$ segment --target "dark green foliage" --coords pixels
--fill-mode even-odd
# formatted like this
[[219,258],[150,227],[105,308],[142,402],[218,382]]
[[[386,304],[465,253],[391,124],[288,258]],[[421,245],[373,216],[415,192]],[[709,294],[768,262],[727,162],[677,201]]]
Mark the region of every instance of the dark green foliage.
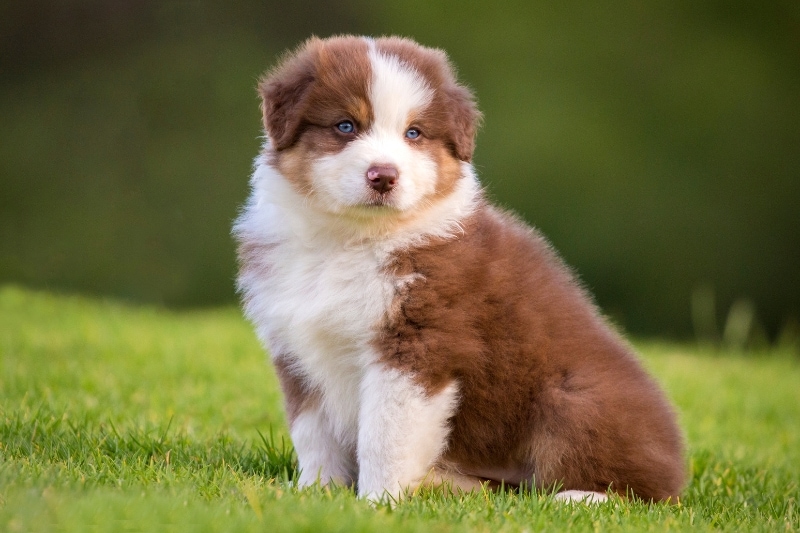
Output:
[[755,309],[752,338],[774,340],[791,316],[800,317],[800,68],[800,4],[787,0],[769,3],[611,3],[576,5],[514,1],[501,4],[452,2],[297,1],[290,4],[239,0],[226,3],[74,0],[61,2],[4,2],[0,19],[0,280],[184,306],[234,301],[235,259],[229,227],[246,195],[250,164],[260,145],[260,117],[254,88],[257,78],[281,52],[310,36],[342,32],[407,35],[449,51],[463,79],[476,90],[486,120],[477,142],[476,165],[492,196],[540,227],[595,294],[602,308],[624,327],[639,334],[693,335],[689,301],[698,287],[712,287],[718,299],[714,320],[721,331],[733,303],[741,298]]

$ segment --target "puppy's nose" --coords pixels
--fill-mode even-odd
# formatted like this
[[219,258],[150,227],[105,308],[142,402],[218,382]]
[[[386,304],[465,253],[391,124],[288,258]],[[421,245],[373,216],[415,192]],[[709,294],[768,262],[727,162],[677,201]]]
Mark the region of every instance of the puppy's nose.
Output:
[[368,170],[366,176],[368,182],[372,188],[382,194],[392,190],[395,186],[400,173],[394,165],[373,165]]

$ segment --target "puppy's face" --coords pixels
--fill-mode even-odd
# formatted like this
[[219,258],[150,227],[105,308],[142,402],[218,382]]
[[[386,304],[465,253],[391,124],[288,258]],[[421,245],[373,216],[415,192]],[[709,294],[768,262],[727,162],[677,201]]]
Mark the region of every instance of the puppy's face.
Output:
[[407,213],[449,194],[461,176],[461,161],[471,161],[478,113],[471,92],[457,83],[444,52],[422,47],[408,40],[393,38],[375,40],[353,37],[337,37],[328,40],[311,39],[262,80],[259,87],[263,101],[264,123],[271,145],[271,161],[296,189],[316,205],[331,213],[382,216],[388,213]]

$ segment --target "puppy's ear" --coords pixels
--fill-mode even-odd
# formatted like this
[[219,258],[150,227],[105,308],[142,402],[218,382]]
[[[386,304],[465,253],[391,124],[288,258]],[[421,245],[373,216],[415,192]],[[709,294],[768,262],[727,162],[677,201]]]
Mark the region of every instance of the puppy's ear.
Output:
[[314,58],[321,44],[319,39],[311,38],[296,51],[285,56],[279,65],[262,77],[258,85],[258,91],[262,100],[261,106],[265,130],[275,150],[280,151],[293,145],[300,133],[310,91],[315,80]]
[[471,162],[475,146],[475,138],[482,116],[478,109],[473,95],[469,89],[461,85],[455,83],[443,90],[447,93],[449,112],[449,128],[453,150],[458,159],[467,162]]

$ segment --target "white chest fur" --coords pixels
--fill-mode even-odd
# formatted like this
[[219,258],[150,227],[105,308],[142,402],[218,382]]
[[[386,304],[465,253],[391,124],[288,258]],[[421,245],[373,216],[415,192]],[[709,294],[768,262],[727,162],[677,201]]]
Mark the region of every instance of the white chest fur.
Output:
[[[247,315],[256,327],[257,334],[274,356],[283,358],[322,399],[319,407],[301,412],[292,425],[292,435],[301,465],[301,484],[313,483],[317,477],[347,481],[359,475],[359,492],[370,493],[384,487],[410,486],[415,478],[424,476],[443,444],[457,389],[454,383],[432,399],[410,377],[375,364],[379,356],[372,344],[400,288],[415,277],[398,278],[386,273],[385,264],[393,251],[425,242],[431,236],[448,238],[460,232],[462,222],[476,207],[480,191],[471,167],[464,163],[462,179],[449,197],[421,208],[409,219],[375,218],[371,220],[348,219],[346,215],[329,213],[300,196],[277,171],[260,158],[252,180],[252,194],[234,229],[242,247],[242,268],[238,277]],[[425,424],[411,422],[417,415],[424,415]],[[353,464],[358,449],[358,465]]]
[[260,165],[254,175],[252,196],[235,229],[240,240],[255,249],[254,265],[245,265],[239,279],[239,286],[245,297],[245,311],[254,324],[260,338],[269,348],[273,356],[289,358],[293,367],[303,375],[309,385],[321,393],[323,407],[335,433],[344,441],[355,439],[358,416],[358,392],[364,369],[375,357],[370,344],[393,299],[394,281],[382,270],[386,253],[378,243],[341,238],[319,213],[311,213],[279,175],[266,165]]
[[322,393],[323,408],[332,423],[334,431],[345,441],[354,438],[358,415],[358,393],[363,369],[376,358],[370,344],[393,298],[392,282],[382,272],[380,260],[371,248],[345,249],[330,241],[313,248],[290,241],[277,245],[272,252],[275,261],[269,287],[262,296],[270,301],[262,322],[267,325],[267,338],[273,352],[292,358],[296,366],[307,378],[310,385]]

